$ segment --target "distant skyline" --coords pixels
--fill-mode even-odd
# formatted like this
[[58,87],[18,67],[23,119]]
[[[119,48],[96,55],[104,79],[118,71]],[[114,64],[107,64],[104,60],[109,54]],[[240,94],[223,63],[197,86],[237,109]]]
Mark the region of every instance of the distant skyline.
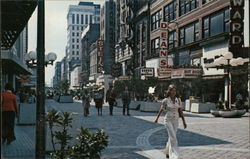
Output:
[[[67,16],[69,5],[77,5],[81,1],[71,0],[49,0],[45,1],[45,54],[50,53],[48,52],[53,52],[57,54],[57,60],[54,62],[61,61],[62,59],[65,55],[65,50],[67,43]],[[35,52],[37,45],[37,8],[36,8],[28,23],[28,52],[34,50]],[[53,66],[49,65],[49,66],[45,68],[45,81],[47,85],[51,84],[54,73],[54,64]],[[106,1],[104,0],[82,0],[85,2],[94,2],[94,4],[101,4]]]

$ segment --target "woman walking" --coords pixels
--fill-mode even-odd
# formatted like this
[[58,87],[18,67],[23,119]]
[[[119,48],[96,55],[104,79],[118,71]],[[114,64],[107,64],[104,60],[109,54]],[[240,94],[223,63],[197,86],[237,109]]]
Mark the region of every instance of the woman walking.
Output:
[[14,129],[15,121],[15,117],[18,117],[18,110],[16,102],[16,97],[12,92],[12,87],[10,84],[6,84],[5,86],[5,90],[6,91],[2,92],[2,113],[2,142],[5,143],[7,139],[7,144],[9,144],[16,139],[15,136]]
[[178,121],[179,117],[181,117],[183,122],[184,128],[184,129],[187,127],[184,116],[182,111],[181,102],[180,98],[177,97],[176,92],[176,87],[173,85],[169,85],[167,92],[167,98],[166,98],[162,101],[162,105],[160,110],[155,121],[157,123],[160,116],[165,110],[166,114],[164,118],[164,124],[167,130],[168,136],[169,137],[166,146],[166,157],[172,159],[179,159],[180,157],[179,149],[178,147],[178,143],[176,135],[178,127]]

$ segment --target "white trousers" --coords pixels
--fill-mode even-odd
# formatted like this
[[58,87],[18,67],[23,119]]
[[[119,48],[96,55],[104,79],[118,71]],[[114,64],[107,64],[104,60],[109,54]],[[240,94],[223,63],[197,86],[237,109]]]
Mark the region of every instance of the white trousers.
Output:
[[178,147],[178,143],[176,135],[178,127],[178,118],[177,120],[173,119],[169,119],[165,121],[165,126],[167,130],[168,136],[169,137],[166,145],[166,154],[169,154],[169,159],[179,159],[180,157],[179,149]]

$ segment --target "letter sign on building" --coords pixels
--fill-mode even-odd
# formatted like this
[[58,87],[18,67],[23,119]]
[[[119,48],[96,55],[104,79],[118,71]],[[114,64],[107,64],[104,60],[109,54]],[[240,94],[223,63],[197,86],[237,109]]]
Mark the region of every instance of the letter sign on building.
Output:
[[231,0],[230,7],[231,5],[230,14],[230,21],[231,19],[230,28],[230,34],[229,47],[229,51],[233,52],[235,54],[239,51],[238,49],[242,48],[244,40],[243,39],[243,33],[244,27],[243,29],[244,23],[243,24],[244,14],[244,0]]

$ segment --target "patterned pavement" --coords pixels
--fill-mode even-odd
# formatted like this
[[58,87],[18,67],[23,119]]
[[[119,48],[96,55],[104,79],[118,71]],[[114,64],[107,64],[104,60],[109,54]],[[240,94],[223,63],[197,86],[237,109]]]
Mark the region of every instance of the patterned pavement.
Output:
[[[108,113],[108,109],[107,105],[104,105],[102,116],[98,116],[95,107],[91,106],[90,111],[90,116],[86,117],[83,117],[82,112],[82,107],[80,101],[76,101],[73,103],[58,103],[48,99],[46,102],[47,109],[55,108],[60,111],[65,111],[72,112],[73,122],[73,127],[70,131],[73,136],[76,136],[81,126],[88,128],[92,131],[94,131],[99,128],[104,129],[109,138],[109,145],[102,153],[102,159],[161,159],[165,158],[163,150],[168,137],[165,129],[163,125],[163,116],[159,119],[159,123],[155,123],[153,122],[156,116],[156,113],[143,112],[131,110],[131,116],[122,116],[122,108],[114,108],[114,115],[110,116]],[[242,118],[215,118],[208,114],[197,114],[186,112],[185,113],[186,120],[188,125],[188,129],[183,129],[182,123],[179,124],[179,129],[177,133],[182,159],[250,159],[249,124],[249,114],[244,115]],[[4,159],[30,159],[34,158],[35,144],[35,126],[16,126],[16,132],[17,140],[10,145],[2,145],[3,147],[2,154]],[[47,150],[51,149],[48,136],[47,143]],[[70,144],[74,144],[74,139]]]

